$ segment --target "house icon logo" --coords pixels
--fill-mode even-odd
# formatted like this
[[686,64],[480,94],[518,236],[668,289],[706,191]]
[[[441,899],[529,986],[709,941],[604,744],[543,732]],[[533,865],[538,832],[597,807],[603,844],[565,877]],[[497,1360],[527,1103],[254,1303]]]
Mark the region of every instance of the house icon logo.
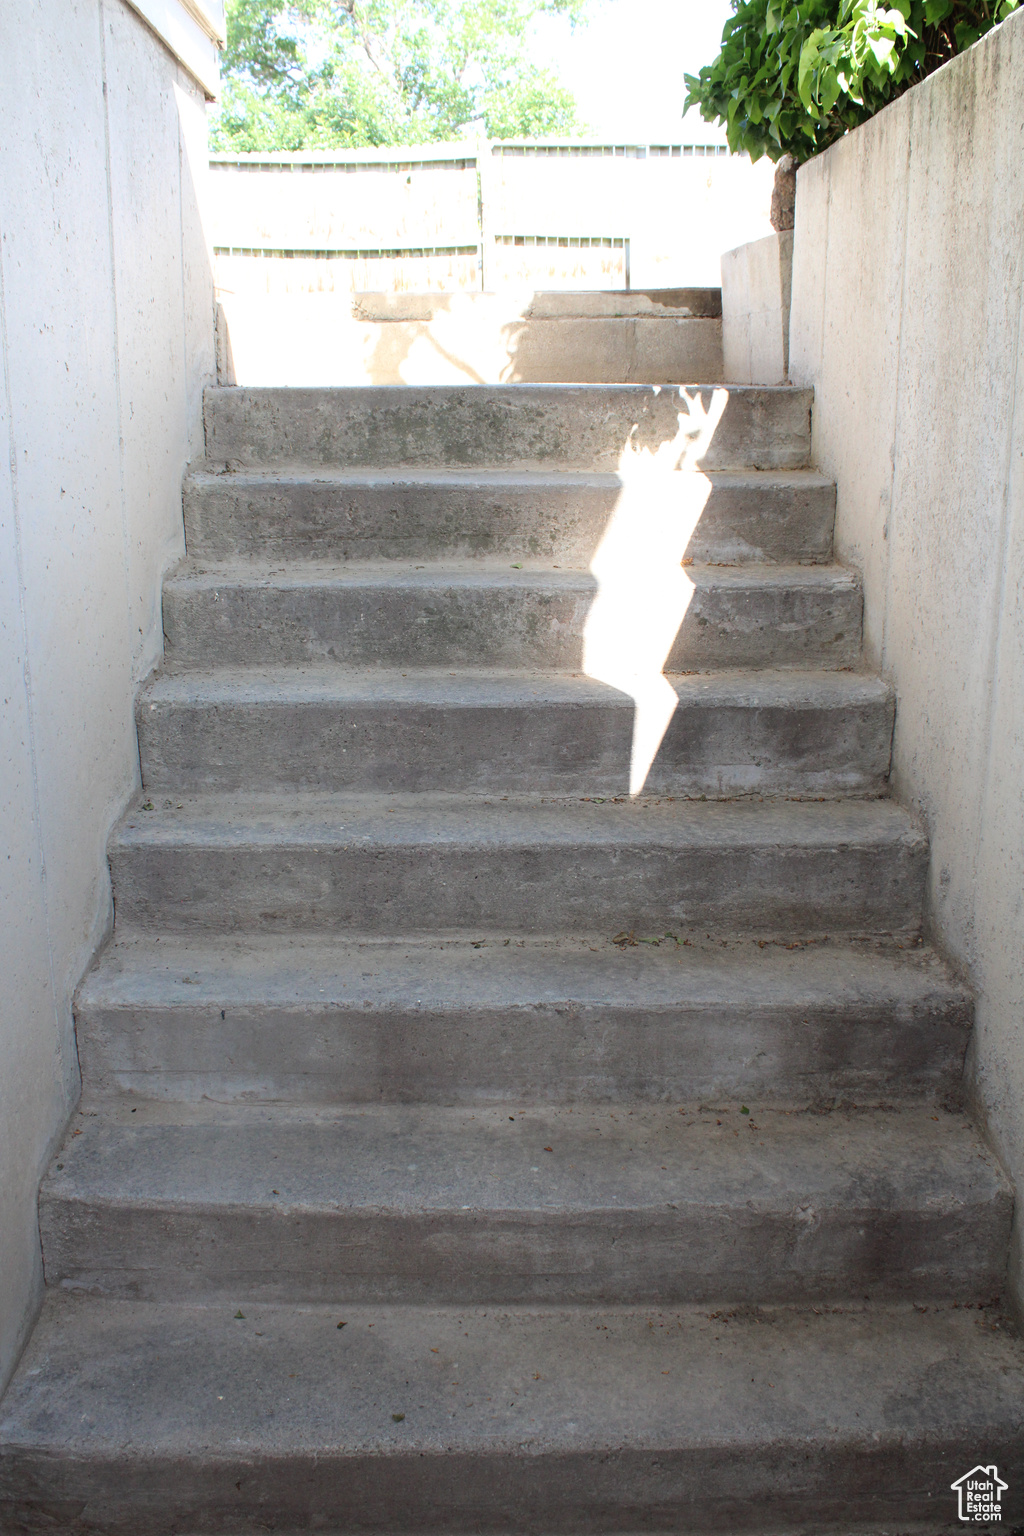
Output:
[[989,1523],[999,1522],[1002,1517],[1001,1496],[1009,1485],[1000,1479],[996,1465],[985,1466],[979,1465],[950,1485],[952,1490],[957,1492],[959,1501],[959,1519],[966,1522]]

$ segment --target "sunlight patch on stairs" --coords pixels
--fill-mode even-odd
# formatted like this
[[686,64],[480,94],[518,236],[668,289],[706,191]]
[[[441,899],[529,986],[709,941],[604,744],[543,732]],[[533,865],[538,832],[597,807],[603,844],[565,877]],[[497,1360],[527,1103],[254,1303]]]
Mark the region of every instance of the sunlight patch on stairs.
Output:
[[[651,449],[638,447],[634,430],[621,456],[618,471],[622,486],[611,518],[589,568],[599,585],[584,628],[583,672],[631,696],[635,705],[629,784],[630,795],[642,792],[679,698],[663,671],[695,589],[682,563],[712,489],[711,481],[696,468],[706,454],[730,396],[727,389],[716,388],[706,409],[700,392],[678,391],[682,405],[675,437]],[[681,483],[685,494],[670,501],[659,493],[665,474],[685,470],[690,472]]]

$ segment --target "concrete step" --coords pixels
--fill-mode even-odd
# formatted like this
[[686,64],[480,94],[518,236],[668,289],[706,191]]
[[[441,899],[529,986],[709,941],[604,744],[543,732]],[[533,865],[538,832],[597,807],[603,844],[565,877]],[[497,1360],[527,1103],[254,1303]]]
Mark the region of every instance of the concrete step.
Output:
[[926,837],[904,810],[888,801],[706,803],[644,798],[616,801],[524,797],[291,795],[209,795],[137,804],[111,834],[110,857],[117,921],[152,932],[317,931],[405,934],[479,929],[503,937],[528,933],[708,930],[745,931],[757,937],[851,933],[916,933],[920,926],[927,852]]
[[964,1116],[922,1108],[806,1114],[757,1105],[750,1110],[645,1106],[369,1106],[327,1109],[143,1103],[80,1116],[40,1190],[39,1219],[47,1284],[136,1299],[378,1300],[428,1303],[780,1301],[902,1296],[980,1300],[1002,1291],[1013,1190]]
[[[498,308],[507,317],[522,319],[610,318],[722,318],[722,292],[720,287],[675,288],[615,290],[567,290],[503,289],[498,292],[411,292],[357,291],[350,296],[349,315],[364,321],[429,321],[454,311],[482,314]],[[340,295],[334,295],[335,306],[343,302]]]
[[53,1532],[59,1513],[85,1510],[97,1536],[212,1536],[252,1530],[392,1533],[547,1532],[788,1532],[800,1536],[868,1530],[944,1536],[958,1525],[952,1481],[985,1457],[1011,1485],[1003,1498],[1006,1529],[1024,1522],[1021,1479],[1005,1473],[1024,1458],[1024,1350],[997,1312],[902,1303],[829,1309],[486,1309],[146,1304],[51,1294],[0,1414],[0,1505],[14,1530]]
[[759,946],[755,941],[679,943],[651,933],[616,946],[606,934],[574,940],[355,943],[309,936],[243,942],[162,935],[111,944],[78,990],[75,1012],[79,1055],[90,1104],[121,1095],[141,1099],[329,1103],[658,1102],[741,1101],[813,1106],[854,1102],[861,1106],[914,1097],[955,1105],[973,1012],[970,995],[929,948],[887,943]]
[[[487,471],[352,472],[319,465],[294,470],[221,473],[199,468],[186,479],[184,501],[187,548],[194,559],[219,561],[243,557],[269,560],[372,561],[403,559],[412,562],[504,555],[510,560],[545,559],[568,567],[587,568],[617,511],[643,532],[652,518],[678,519],[694,508],[692,477],[671,473],[648,478],[634,506],[631,485],[618,474]],[[775,472],[712,472],[685,554],[694,561],[819,563],[831,559],[835,484],[812,470]]]
[[[313,668],[230,669],[157,675],[141,692],[136,711],[144,786],[149,792],[295,788],[318,790],[564,792],[617,795],[628,791],[635,708],[631,696],[581,676],[536,673],[351,671],[323,665]],[[824,795],[882,791],[889,771],[894,705],[892,691],[877,678],[849,673],[768,671],[672,678],[679,702],[646,780],[646,792],[723,796],[753,793]]]
[[643,463],[661,449],[661,462],[705,469],[794,469],[808,466],[812,391],[795,388],[619,385],[513,384],[462,386],[363,386],[351,388],[212,388],[204,396],[207,460],[216,465],[244,466],[322,464],[379,469],[392,466],[455,467],[513,465],[614,472],[638,458]]
[[582,671],[588,654],[610,651],[618,664],[674,672],[730,667],[809,665],[837,668],[857,665],[861,652],[862,596],[858,575],[840,566],[688,566],[667,594],[653,584],[662,572],[603,586],[589,573],[478,563],[429,567],[288,565],[283,568],[250,562],[184,571],[164,582],[163,603],[166,665],[176,668],[217,665],[255,666],[332,661],[351,666],[543,668],[562,671]]

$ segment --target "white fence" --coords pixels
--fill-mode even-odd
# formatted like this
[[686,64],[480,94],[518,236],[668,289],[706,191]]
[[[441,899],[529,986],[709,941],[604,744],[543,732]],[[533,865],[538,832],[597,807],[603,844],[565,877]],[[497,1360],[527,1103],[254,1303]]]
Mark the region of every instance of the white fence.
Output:
[[541,288],[608,288],[718,285],[720,252],[768,233],[772,168],[712,144],[636,145],[556,140],[416,146],[399,149],[213,157],[213,228],[218,286],[228,294],[493,289],[509,286]]

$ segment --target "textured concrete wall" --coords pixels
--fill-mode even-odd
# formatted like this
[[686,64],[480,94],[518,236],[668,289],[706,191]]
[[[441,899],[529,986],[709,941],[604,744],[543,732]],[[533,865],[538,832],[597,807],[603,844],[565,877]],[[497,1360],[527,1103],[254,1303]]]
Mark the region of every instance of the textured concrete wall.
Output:
[[794,381],[814,385],[816,463],[838,478],[838,556],[864,571],[868,654],[898,688],[895,791],[922,811],[932,839],[930,906],[936,933],[969,974],[978,995],[973,1078],[993,1136],[1020,1190],[1024,1181],[1024,326],[1024,11],[800,171],[798,181],[790,367]]
[[724,375],[726,382],[742,384],[778,384],[787,378],[789,358],[789,335],[793,250],[793,231],[784,231],[741,246],[722,255],[721,266]]
[[206,158],[204,93],[124,0],[34,0],[0,8],[0,680],[4,723],[0,744],[0,976],[0,1386],[7,1377],[31,1319],[40,1284],[35,1203],[39,1175],[77,1097],[78,1073],[71,1010],[72,991],[112,918],[105,846],[110,827],[138,779],[132,694],[162,649],[159,596],[163,571],[183,550],[180,484],[185,461],[201,449],[201,390],[214,368],[212,275],[199,217]]

